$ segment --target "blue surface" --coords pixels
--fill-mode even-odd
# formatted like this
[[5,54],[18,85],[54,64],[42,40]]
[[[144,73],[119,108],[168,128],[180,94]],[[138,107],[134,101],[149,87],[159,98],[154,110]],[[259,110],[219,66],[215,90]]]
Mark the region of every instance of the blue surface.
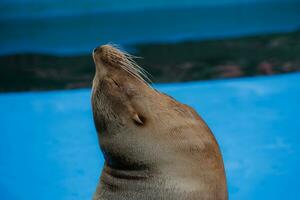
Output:
[[0,2],[0,54],[7,54],[29,52],[73,55],[74,54],[90,53],[96,45],[112,42],[119,44],[128,45],[139,43],[164,42],[174,42],[190,40],[199,40],[213,38],[219,38],[292,31],[300,28],[300,0],[206,0],[202,1],[196,0],[169,0],[165,1],[153,0],[108,1],[80,0],[75,1],[43,0],[39,1],[27,0],[5,0]]
[[[300,72],[295,74],[258,78],[244,78],[231,80],[155,85],[158,89],[171,95],[181,101],[194,107],[205,119],[213,131],[221,147],[224,158],[229,187],[230,199],[242,200],[289,199],[297,199],[299,195],[299,182],[300,174],[299,169],[300,159],[299,155],[300,129]],[[90,89],[78,90],[32,93],[0,94],[0,101],[0,178],[0,200],[18,200],[39,199],[48,200],[90,199],[96,186],[103,162],[93,124],[90,103]]]

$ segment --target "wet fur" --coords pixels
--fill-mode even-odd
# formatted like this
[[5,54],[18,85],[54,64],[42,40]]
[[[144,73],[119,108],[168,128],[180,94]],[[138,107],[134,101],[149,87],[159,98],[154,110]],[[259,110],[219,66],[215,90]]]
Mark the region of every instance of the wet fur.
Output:
[[93,200],[125,199],[140,200],[146,199],[153,200],[161,199],[172,200],[186,199],[195,200],[227,200],[227,191],[224,167],[221,154],[217,143],[209,128],[197,113],[190,107],[180,103],[172,98],[153,89],[144,80],[142,71],[136,65],[120,66],[127,62],[131,62],[124,53],[114,47],[105,45],[99,53],[93,55],[96,66],[96,72],[93,83],[92,104],[95,125],[98,135],[101,149],[105,158],[105,163]]

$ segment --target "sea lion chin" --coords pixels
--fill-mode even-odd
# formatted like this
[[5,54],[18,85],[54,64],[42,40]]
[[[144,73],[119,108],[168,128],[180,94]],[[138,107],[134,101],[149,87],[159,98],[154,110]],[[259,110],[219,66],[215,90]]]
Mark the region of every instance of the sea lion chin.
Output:
[[197,113],[190,107],[180,103],[172,98],[153,89],[147,82],[147,77],[143,69],[134,62],[132,56],[111,45],[104,45],[93,50],[93,57],[96,68],[92,92],[92,107],[95,126],[98,134],[99,142],[105,161],[100,180],[93,198],[94,200],[129,199],[135,200],[152,199],[162,199],[177,200],[181,199],[198,200],[223,200],[228,199],[225,172],[222,157],[217,143],[209,128]]

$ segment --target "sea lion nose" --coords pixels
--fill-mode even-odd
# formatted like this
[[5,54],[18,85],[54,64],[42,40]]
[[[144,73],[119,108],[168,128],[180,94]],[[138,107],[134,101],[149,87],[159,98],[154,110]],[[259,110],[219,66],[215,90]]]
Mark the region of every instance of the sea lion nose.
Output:
[[97,47],[93,49],[93,53],[100,52],[102,51],[102,48],[101,47]]
[[98,47],[97,47],[93,49],[93,53],[96,53],[98,51]]

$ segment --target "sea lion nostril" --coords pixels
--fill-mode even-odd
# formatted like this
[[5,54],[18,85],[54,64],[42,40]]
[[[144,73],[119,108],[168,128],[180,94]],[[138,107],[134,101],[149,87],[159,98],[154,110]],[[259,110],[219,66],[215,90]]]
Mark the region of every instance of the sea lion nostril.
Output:
[[96,53],[98,49],[98,47],[93,49],[93,53]]
[[99,52],[97,53],[102,52],[102,48],[103,49],[101,45],[100,47],[97,47],[93,49],[93,53]]

